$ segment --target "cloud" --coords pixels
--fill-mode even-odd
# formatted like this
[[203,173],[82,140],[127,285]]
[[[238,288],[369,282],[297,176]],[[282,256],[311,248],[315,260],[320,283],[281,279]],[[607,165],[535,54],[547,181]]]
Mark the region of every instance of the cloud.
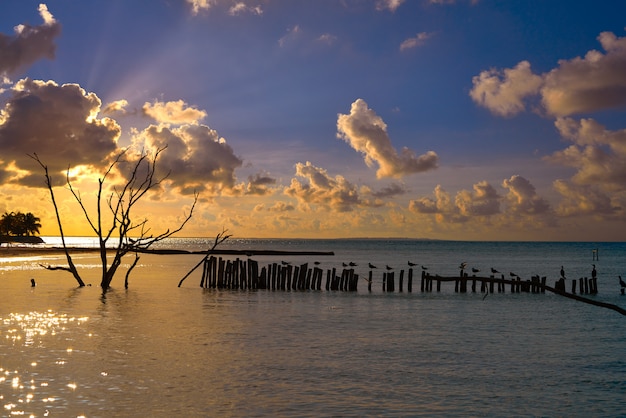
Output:
[[364,155],[366,164],[371,167],[377,164],[379,168],[376,174],[378,178],[391,177],[400,177],[410,174],[423,172],[437,168],[439,158],[435,152],[430,151],[418,157],[414,152],[407,148],[403,148],[400,154],[396,152],[387,133],[387,126],[383,121],[373,110],[369,109],[367,103],[361,99],[357,99],[351,106],[350,115],[339,114],[337,122],[338,138],[343,139],[355,149]]
[[371,195],[377,198],[388,198],[406,194],[407,192],[406,188],[402,185],[398,183],[393,183],[388,186],[384,187],[380,190],[376,192],[371,192]]
[[584,57],[578,57],[568,60],[560,60],[558,66],[547,73],[540,75],[533,74],[527,61],[521,61],[515,68],[500,70],[493,69],[482,72],[473,78],[473,87],[469,94],[475,102],[500,116],[510,116],[524,111],[526,107],[525,100],[535,97],[539,98],[544,111],[549,115],[560,117],[626,106],[626,38],[621,38],[610,32],[602,32],[597,38],[606,53],[591,49]]
[[15,35],[11,37],[0,33],[0,77],[13,75],[22,69],[31,65],[35,62],[42,58],[54,59],[56,47],[54,40],[61,34],[61,25],[57,22],[44,4],[40,4],[39,12],[44,22],[41,26],[32,26],[25,24],[20,24],[15,27]]
[[509,192],[506,197],[507,203],[507,209],[508,213],[531,215],[547,214],[551,209],[549,203],[537,194],[534,186],[528,180],[519,175],[515,175],[510,178],[504,180],[502,186],[509,190]]
[[196,192],[208,191],[216,194],[225,189],[231,189],[235,184],[235,169],[242,166],[243,161],[235,155],[232,149],[217,132],[204,125],[185,125],[175,128],[152,125],[140,133],[134,140],[135,144],[144,144],[150,149],[162,148],[167,146],[167,150],[160,155],[159,166],[163,170],[171,173],[168,179],[172,187],[178,190],[183,194],[190,194]]
[[466,222],[469,218],[466,216],[461,215],[459,208],[454,204],[449,193],[444,190],[441,185],[437,185],[434,190],[434,197],[422,197],[409,201],[409,210],[415,213],[419,214],[434,215],[437,222],[440,223],[455,223]]
[[279,46],[282,47],[280,48],[285,47],[294,42],[300,36],[301,30],[300,26],[298,25],[294,25],[294,26],[288,29],[286,35],[285,35],[278,40]]
[[496,214],[500,212],[500,197],[494,187],[484,180],[473,185],[473,191],[462,190],[457,195],[455,199],[455,204],[459,210],[459,213],[463,216],[488,216]]
[[336,36],[328,33],[327,33],[320,35],[317,39],[318,42],[330,45],[334,44],[336,42],[337,38]]
[[286,187],[284,193],[287,195],[295,198],[306,206],[313,205],[318,205],[324,208],[339,212],[345,212],[350,211],[361,203],[361,199],[357,187],[348,181],[342,176],[338,175],[334,177],[330,176],[325,169],[314,166],[312,163],[307,161],[306,164],[300,163],[296,163],[296,176],[304,179],[306,181],[301,181],[297,178],[293,178],[290,185]]
[[217,0],[186,0],[188,4],[190,4],[192,8],[192,14],[196,15],[198,14],[203,10],[209,10],[209,9],[217,4]]
[[296,208],[291,204],[284,202],[280,201],[276,201],[272,206],[267,209],[268,211],[273,212],[285,212],[294,211]]
[[611,32],[602,32],[597,38],[606,53],[604,54],[595,50],[589,51],[584,58],[579,57],[569,60],[559,60],[559,66],[545,75],[545,82],[541,92],[543,104],[548,113],[557,116],[564,116],[618,107],[626,105],[626,37],[619,38]]
[[106,165],[107,157],[118,149],[117,144],[121,129],[114,120],[107,118],[98,118],[101,102],[95,93],[88,93],[76,84],[65,84],[61,86],[52,81],[45,82],[37,80],[24,79],[17,82],[13,88],[11,96],[0,111],[0,147],[3,151],[0,157],[6,165],[13,161],[17,170],[35,171],[37,175],[27,174],[18,180],[20,184],[43,186],[38,165],[25,155],[37,153],[52,173],[60,171],[65,172],[69,166],[86,165],[96,167]]
[[233,16],[242,14],[247,13],[258,15],[262,15],[264,10],[259,6],[249,6],[242,2],[237,2],[229,8],[229,14]]
[[556,180],[553,185],[555,190],[561,195],[562,199],[557,208],[557,213],[562,217],[588,215],[612,218],[620,214],[624,217],[624,206],[622,205],[613,203],[611,197],[597,188],[590,185],[579,185],[563,180]]
[[128,101],[124,99],[122,99],[110,103],[105,106],[102,110],[103,115],[104,114],[113,114],[117,113],[124,114],[126,113],[126,108],[128,105]]
[[400,51],[416,48],[425,44],[426,40],[428,40],[434,34],[426,32],[419,32],[415,37],[409,38],[403,41],[400,45]]
[[472,190],[462,190],[457,193],[454,198],[439,185],[434,190],[433,197],[420,197],[409,202],[409,210],[417,214],[434,215],[437,223],[464,223],[475,219],[482,223],[487,219],[494,223],[502,225],[520,224],[526,222],[530,219],[534,224],[551,224],[552,211],[548,202],[537,194],[533,185],[526,179],[517,175],[503,181],[502,186],[507,190],[507,194],[501,194],[488,181],[482,181],[473,185]]
[[265,196],[273,194],[275,190],[273,187],[277,182],[275,178],[273,178],[266,174],[256,173],[258,174],[248,176],[248,183],[241,183],[235,186],[232,191],[232,195],[250,195]]
[[376,5],[376,9],[380,11],[383,10],[391,10],[389,11],[394,12],[406,1],[404,0],[377,0]]
[[606,191],[626,191],[626,130],[610,131],[593,119],[582,119],[578,121],[571,118],[558,118],[554,124],[563,138],[574,143],[565,149],[554,153],[546,158],[548,161],[566,166],[572,167],[577,170],[571,180],[577,185],[592,185]]
[[471,98],[477,103],[487,108],[495,114],[502,116],[510,116],[525,110],[525,104],[523,100],[527,97],[532,95],[538,93],[542,83],[542,78],[532,73],[529,61],[522,61],[514,68],[501,71],[493,69],[481,72],[478,76],[473,77],[473,87],[470,92]]
[[181,125],[182,124],[196,124],[201,120],[206,117],[206,112],[192,107],[188,107],[186,103],[182,100],[177,101],[161,102],[156,101],[152,104],[147,102],[142,107],[144,114],[152,118],[156,121],[160,123]]

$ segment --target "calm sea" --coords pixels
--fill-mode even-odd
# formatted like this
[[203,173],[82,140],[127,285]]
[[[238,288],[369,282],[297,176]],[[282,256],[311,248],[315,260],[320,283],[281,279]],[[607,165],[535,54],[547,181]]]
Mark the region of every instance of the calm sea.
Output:
[[[440,292],[422,293],[418,290],[388,293],[382,291],[383,266],[408,271],[408,261],[428,268],[432,274],[457,275],[461,261],[487,275],[492,266],[507,275],[511,271],[526,279],[535,274],[548,277],[548,284],[553,286],[563,265],[568,279],[591,276],[592,263],[597,266],[599,294],[589,297],[626,308],[626,296],[621,296],[618,275],[626,278],[626,243],[544,243],[387,240],[230,240],[219,248],[312,251],[335,251],[335,256],[252,257],[261,264],[284,261],[294,264],[319,262],[323,270],[352,262],[360,275],[367,278],[369,262],[376,266],[371,294],[362,280],[357,292],[307,291],[225,291],[199,288],[200,271],[193,273],[179,289],[178,282],[202,257],[198,255],[143,255],[125,290],[123,270],[113,281],[113,289],[104,295],[97,285],[99,272],[95,254],[76,255],[75,262],[93,286],[77,288],[72,277],[64,272],[43,270],[39,264],[63,264],[60,256],[46,254],[29,257],[7,257],[0,251],[0,416],[66,417],[315,416],[626,416],[626,317],[614,311],[550,294],[502,293],[454,293],[454,283],[444,283]],[[198,250],[209,248],[211,240],[179,239],[164,243],[162,247]],[[38,286],[30,288],[30,278],[35,278]]]

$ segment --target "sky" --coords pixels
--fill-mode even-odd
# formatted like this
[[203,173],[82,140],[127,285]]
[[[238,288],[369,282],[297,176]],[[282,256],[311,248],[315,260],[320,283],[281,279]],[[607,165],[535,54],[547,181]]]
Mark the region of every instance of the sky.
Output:
[[624,241],[626,234],[626,5],[625,1],[359,0],[121,0],[59,1],[0,0],[0,212],[30,212],[42,219],[41,235],[58,235],[53,208],[41,169],[29,155],[36,153],[49,168],[67,235],[90,235],[79,206],[63,184],[68,174],[90,211],[94,209],[98,180],[120,151],[149,153],[166,146],[157,163],[171,175],[136,207],[137,222],[146,218],[155,234],[177,226],[187,216],[196,193],[200,196],[191,220],[178,236],[213,237],[224,229],[238,238],[320,238],[385,237],[463,240]]

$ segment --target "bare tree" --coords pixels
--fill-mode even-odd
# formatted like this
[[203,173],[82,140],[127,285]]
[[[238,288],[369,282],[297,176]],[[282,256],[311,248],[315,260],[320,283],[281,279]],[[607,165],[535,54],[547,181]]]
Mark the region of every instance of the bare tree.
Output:
[[[147,225],[148,219],[135,221],[133,210],[137,204],[149,191],[158,187],[168,178],[169,174],[157,178],[157,160],[166,147],[157,149],[152,158],[143,151],[136,161],[124,161],[127,149],[120,152],[99,179],[96,197],[96,214],[90,214],[79,191],[74,188],[70,177],[69,168],[66,174],[66,184],[82,211],[87,222],[98,238],[101,267],[101,288],[106,291],[119,268],[125,255],[133,253],[134,259],[126,273],[125,287],[128,287],[128,277],[139,261],[139,253],[149,249],[152,245],[167,238],[180,231],[191,218],[199,196],[196,193],[189,213],[176,229],[153,235]],[[41,166],[45,174],[45,180],[54,208],[68,267],[43,266],[50,270],[63,270],[71,273],[81,287],[85,284],[72,260],[69,249],[66,244],[62,223],[48,167],[42,162],[37,154],[28,155]],[[110,194],[106,195],[105,185],[108,177],[112,175],[113,170],[128,162],[130,168],[125,183],[120,186],[113,186]],[[106,214],[108,208],[110,220]]]

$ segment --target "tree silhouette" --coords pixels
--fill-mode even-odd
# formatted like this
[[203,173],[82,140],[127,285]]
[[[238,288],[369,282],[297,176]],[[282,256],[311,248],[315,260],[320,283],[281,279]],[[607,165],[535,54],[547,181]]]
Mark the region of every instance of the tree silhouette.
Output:
[[29,212],[25,214],[21,212],[11,212],[9,213],[5,212],[0,219],[0,235],[29,236],[39,233],[39,229],[41,228],[40,219],[33,214]]
[[[150,191],[162,185],[163,181],[167,179],[169,173],[161,177],[157,177],[157,162],[160,155],[167,147],[157,149],[151,157],[143,151],[135,160],[125,160],[127,149],[120,152],[98,180],[96,199],[96,214],[89,213],[80,192],[73,187],[68,170],[66,174],[66,184],[80,208],[87,222],[98,239],[101,268],[101,286],[104,291],[108,289],[126,254],[133,253],[134,259],[126,273],[125,287],[128,287],[128,277],[139,260],[139,253],[148,249],[154,244],[167,238],[180,231],[191,218],[199,196],[194,193],[194,200],[189,213],[177,228],[153,235],[147,225],[148,219],[134,220],[134,210],[137,204]],[[68,266],[43,266],[50,270],[63,270],[71,273],[80,286],[86,286],[73,262],[69,249],[66,245],[63,227],[48,167],[41,161],[37,154],[28,155],[39,164],[45,173],[45,182],[50,194],[55,213]],[[111,191],[105,197],[107,180],[113,176],[114,169],[120,172],[126,177],[125,184],[111,187]],[[107,208],[110,216],[104,216]]]

